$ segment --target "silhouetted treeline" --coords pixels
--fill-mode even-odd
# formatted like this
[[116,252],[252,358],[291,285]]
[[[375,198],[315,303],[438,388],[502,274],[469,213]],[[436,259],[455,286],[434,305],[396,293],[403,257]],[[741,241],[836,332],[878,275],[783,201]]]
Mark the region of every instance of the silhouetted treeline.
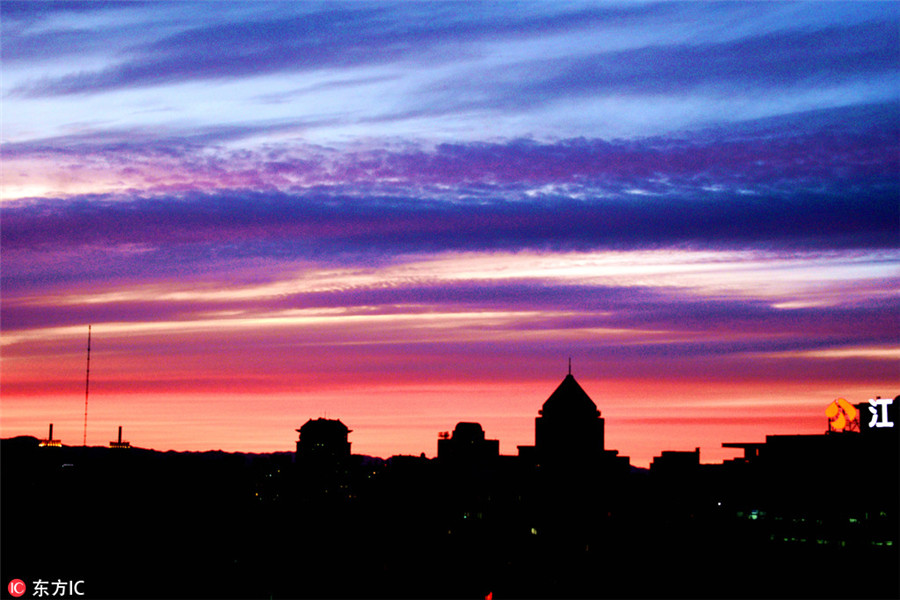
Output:
[[897,458],[874,453],[866,464],[835,456],[792,464],[757,462],[624,471],[591,464],[559,465],[550,470],[509,456],[480,461],[451,461],[408,456],[385,460],[362,456],[296,460],[294,454],[164,453],[138,449],[39,448],[36,438],[24,437],[2,440],[2,580],[84,580],[85,598],[321,598],[325,597],[464,598],[655,597],[898,597]]

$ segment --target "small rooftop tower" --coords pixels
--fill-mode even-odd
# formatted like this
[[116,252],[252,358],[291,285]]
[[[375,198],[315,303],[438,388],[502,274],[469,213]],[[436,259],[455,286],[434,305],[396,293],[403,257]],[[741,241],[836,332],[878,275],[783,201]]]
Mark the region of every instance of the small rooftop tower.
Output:
[[131,447],[130,442],[126,441],[122,442],[122,426],[118,426],[118,441],[109,441],[109,448],[127,449]]
[[40,447],[62,447],[61,441],[57,439],[53,439],[53,425],[51,422],[49,425],[49,430],[47,439],[41,440],[39,444]]

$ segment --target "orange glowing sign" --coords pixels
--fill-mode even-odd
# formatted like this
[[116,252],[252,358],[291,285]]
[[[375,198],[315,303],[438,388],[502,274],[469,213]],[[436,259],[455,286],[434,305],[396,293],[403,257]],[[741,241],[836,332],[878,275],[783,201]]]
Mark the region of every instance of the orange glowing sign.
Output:
[[858,430],[858,412],[856,408],[844,398],[838,398],[828,405],[825,412],[829,420],[829,430],[835,432],[839,431],[852,430],[855,425]]

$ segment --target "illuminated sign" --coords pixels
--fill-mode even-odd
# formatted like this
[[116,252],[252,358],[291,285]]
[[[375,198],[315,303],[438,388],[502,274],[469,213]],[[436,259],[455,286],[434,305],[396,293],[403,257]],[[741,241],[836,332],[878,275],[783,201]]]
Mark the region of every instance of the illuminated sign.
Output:
[[854,430],[859,430],[858,410],[844,398],[838,398],[828,405],[825,411],[829,421],[829,431],[834,432]]
[[869,410],[871,414],[871,419],[867,426],[870,428],[890,428],[894,427],[894,422],[889,420],[888,407],[893,403],[893,399],[879,399],[869,399]]

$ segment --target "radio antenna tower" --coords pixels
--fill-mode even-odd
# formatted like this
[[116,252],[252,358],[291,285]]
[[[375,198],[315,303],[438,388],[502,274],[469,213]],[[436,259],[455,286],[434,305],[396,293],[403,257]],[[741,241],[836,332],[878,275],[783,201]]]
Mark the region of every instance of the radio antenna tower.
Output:
[[86,379],[85,392],[84,430],[83,446],[86,446],[87,418],[88,412],[89,381],[90,367],[90,352],[91,330],[91,325],[89,325],[88,331],[87,354]]

